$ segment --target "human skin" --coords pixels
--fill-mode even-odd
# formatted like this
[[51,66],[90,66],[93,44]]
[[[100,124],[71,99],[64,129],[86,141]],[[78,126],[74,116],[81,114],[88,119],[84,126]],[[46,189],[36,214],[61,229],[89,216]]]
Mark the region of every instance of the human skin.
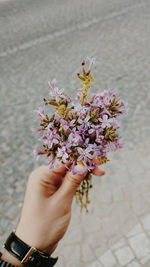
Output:
[[[87,171],[86,167],[80,164],[77,165],[77,169],[84,173],[79,175],[80,174],[73,175],[73,173],[68,170],[65,165],[61,164],[59,167],[51,170],[46,166],[41,166],[34,170],[29,176],[27,184],[23,206],[19,222],[15,232],[17,236],[27,244],[36,248],[51,255],[64,235],[69,225],[71,217],[71,209],[73,198],[78,187],[86,175]],[[23,266],[19,260],[12,256],[9,252],[5,250],[1,258],[6,261],[16,266]],[[101,176],[105,174],[105,173],[98,164],[93,171],[93,175]]]

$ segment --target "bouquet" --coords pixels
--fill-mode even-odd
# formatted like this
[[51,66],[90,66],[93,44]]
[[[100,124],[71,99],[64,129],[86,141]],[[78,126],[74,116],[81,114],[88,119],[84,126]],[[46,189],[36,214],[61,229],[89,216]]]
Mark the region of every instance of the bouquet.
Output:
[[80,204],[81,208],[85,208],[87,212],[87,204],[90,203],[89,198],[89,190],[92,186],[92,171],[95,167],[97,163],[102,164],[108,162],[108,152],[119,150],[122,146],[121,138],[119,131],[120,126],[117,117],[126,112],[126,105],[113,90],[106,90],[102,92],[93,94],[89,94],[90,85],[95,82],[92,73],[92,66],[95,62],[95,58],[91,58],[87,57],[85,61],[82,62],[81,67],[81,71],[77,75],[77,76],[81,82],[82,86],[81,90],[77,93],[76,99],[76,103],[73,102],[71,98],[66,95],[64,89],[59,89],[56,84],[56,78],[48,82],[49,88],[50,86],[49,98],[44,100],[45,106],[52,105],[55,109],[54,114],[48,114],[43,108],[39,108],[36,112],[40,120],[40,126],[34,131],[43,133],[40,138],[42,144],[42,148],[35,151],[36,156],[45,155],[48,159],[48,164],[51,169],[58,160],[65,165],[68,161],[73,162],[69,168],[75,175],[77,172],[75,167],[78,162],[87,166],[88,173],[80,185],[76,193],[76,201]]

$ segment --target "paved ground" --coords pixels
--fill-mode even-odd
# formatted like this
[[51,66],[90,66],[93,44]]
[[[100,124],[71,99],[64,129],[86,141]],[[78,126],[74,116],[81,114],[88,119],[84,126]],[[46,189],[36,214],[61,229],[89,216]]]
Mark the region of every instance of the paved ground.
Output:
[[69,94],[74,94],[79,85],[74,76],[79,69],[79,65],[84,56],[91,55],[97,57],[98,61],[95,71],[96,85],[96,91],[111,88],[116,89],[129,104],[129,111],[128,116],[124,117],[122,122],[124,130],[124,139],[127,144],[123,151],[111,156],[111,162],[104,167],[107,172],[105,178],[94,178],[94,187],[90,196],[92,201],[88,216],[80,213],[74,202],[72,221],[68,232],[55,253],[59,255],[58,267],[117,267],[124,266],[131,267],[150,267],[150,137],[150,55],[149,51],[150,43],[150,0],[108,0],[80,0],[30,1],[11,0],[13,1],[0,1],[0,86],[1,92],[0,99],[1,103],[0,108],[1,114],[0,118],[1,148],[0,160],[1,164],[0,193],[0,235],[2,244],[8,234],[16,225],[18,214],[22,204],[26,181],[28,174],[38,163],[33,160],[32,152],[37,140],[30,131],[31,127],[36,124],[33,111],[41,104],[42,98],[48,94],[47,81],[54,77],[58,78],[60,86],[65,87]]

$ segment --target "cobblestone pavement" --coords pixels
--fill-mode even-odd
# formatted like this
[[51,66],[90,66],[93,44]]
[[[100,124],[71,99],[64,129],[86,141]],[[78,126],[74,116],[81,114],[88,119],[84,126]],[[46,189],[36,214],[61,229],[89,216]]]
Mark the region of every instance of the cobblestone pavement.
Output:
[[123,266],[132,267],[150,267],[150,138],[150,55],[149,51],[150,43],[150,0],[93,0],[71,1],[63,0],[50,1],[30,0],[22,1],[16,0],[0,1],[0,88],[0,110],[1,114],[0,133],[1,145],[0,152],[1,173],[0,184],[0,235],[2,244],[9,233],[16,226],[23,199],[27,177],[31,170],[41,163],[34,161],[32,152],[37,140],[30,130],[36,123],[34,110],[41,105],[43,96],[48,96],[47,80],[56,77],[60,85],[66,88],[69,95],[74,95],[80,83],[74,78],[79,69],[80,61],[87,55],[97,56],[98,61],[95,71],[95,91],[111,88],[115,89],[128,103],[128,115],[122,119],[123,135],[126,145],[124,149],[118,153],[110,156],[111,161],[104,166],[106,173],[105,177],[100,178],[94,177],[93,182],[94,186],[90,194],[91,201],[88,214],[81,214],[79,208],[73,203],[73,214],[70,226],[65,237],[60,243],[54,254],[59,255],[58,267],[119,267]]

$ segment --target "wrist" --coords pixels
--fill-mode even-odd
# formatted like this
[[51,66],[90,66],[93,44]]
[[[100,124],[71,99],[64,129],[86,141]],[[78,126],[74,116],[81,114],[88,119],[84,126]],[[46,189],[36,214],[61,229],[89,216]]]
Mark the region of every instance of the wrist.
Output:
[[19,267],[23,267],[23,264],[15,257],[6,250],[4,250],[4,252],[2,254],[1,259],[15,266]]
[[30,246],[30,247],[34,247],[41,251],[45,252],[45,253],[49,254],[50,257],[53,252],[54,252],[58,244],[58,241],[54,243],[55,242],[51,243],[49,241],[48,247],[43,240],[44,239],[39,237],[41,236],[36,236],[38,235],[30,232],[32,231],[25,231],[26,227],[23,227],[23,226],[19,224],[16,229],[15,233],[17,236],[19,238],[24,242]]
[[31,247],[22,240],[13,232],[8,236],[8,237],[4,244],[5,251],[4,252],[1,257],[1,260],[7,262],[12,265],[15,266],[26,266],[30,267],[37,266],[41,267],[46,266],[54,266],[58,259],[58,257],[56,258],[51,258],[49,254],[37,249],[37,248],[31,246]]

